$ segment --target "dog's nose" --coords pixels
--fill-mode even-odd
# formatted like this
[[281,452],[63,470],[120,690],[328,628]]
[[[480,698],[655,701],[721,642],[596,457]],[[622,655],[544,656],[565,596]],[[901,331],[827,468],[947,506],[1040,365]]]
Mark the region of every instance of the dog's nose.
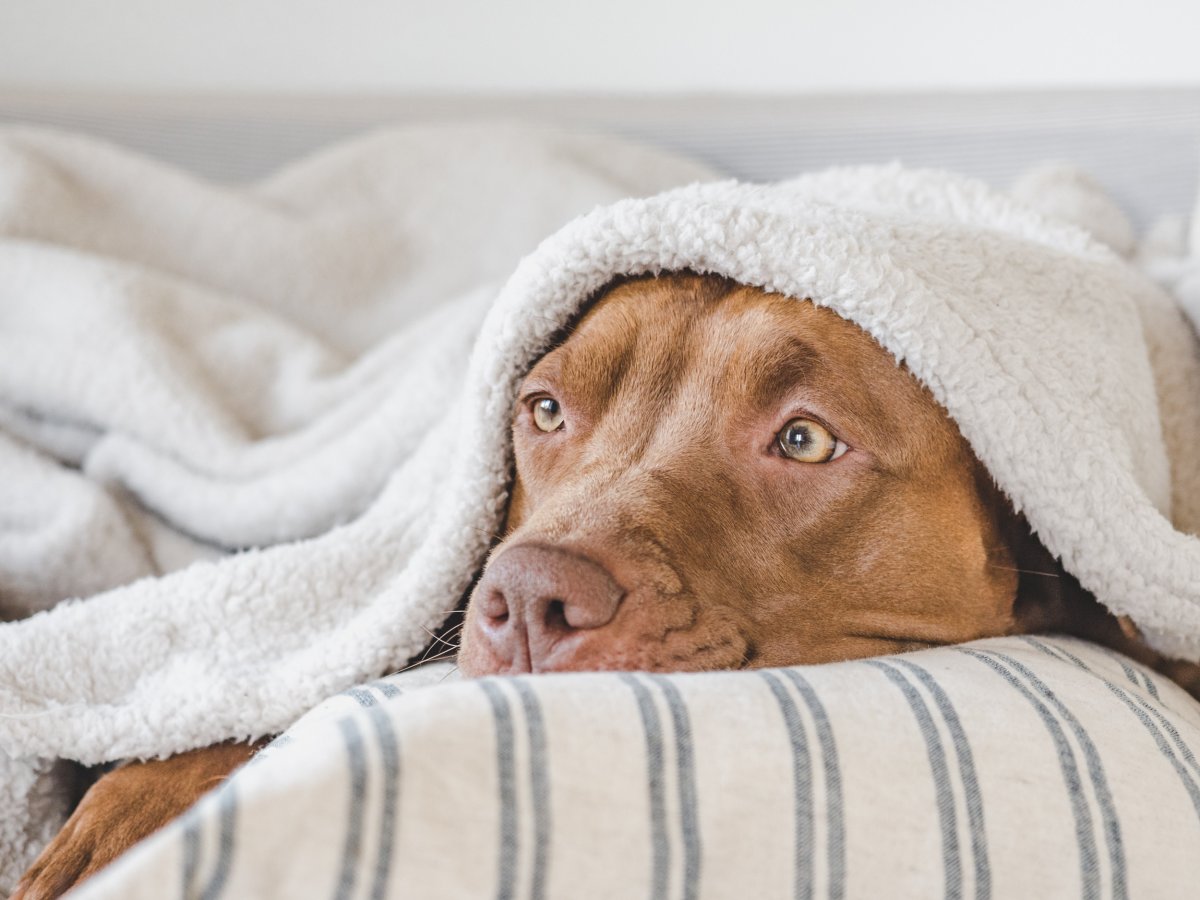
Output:
[[599,628],[612,621],[625,593],[604,567],[593,560],[561,548],[527,544],[506,548],[491,561],[476,588],[474,602],[479,603],[480,629],[498,656],[509,659],[516,670],[536,671],[545,667],[548,657],[567,639],[585,630]]

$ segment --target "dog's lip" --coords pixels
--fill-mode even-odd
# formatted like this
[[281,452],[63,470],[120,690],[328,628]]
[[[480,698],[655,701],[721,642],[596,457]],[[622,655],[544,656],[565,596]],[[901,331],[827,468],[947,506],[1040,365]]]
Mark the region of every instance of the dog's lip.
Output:
[[[585,631],[564,638],[548,653],[544,654],[537,663],[533,663],[527,645],[513,658],[507,659],[489,653],[483,663],[483,668],[469,673],[470,677],[483,677],[495,675],[548,674],[623,672],[691,673],[721,671],[744,671],[758,667],[759,654],[752,639],[743,633],[739,636],[745,639],[745,649],[737,658],[721,659],[711,658],[703,661],[705,647],[699,647],[693,658],[671,654],[665,642],[646,645],[638,636],[625,635],[601,648],[586,646],[595,641],[595,635]],[[778,667],[784,663],[772,663],[770,667]]]
[[[571,665],[572,660],[578,656],[579,645],[591,639],[587,632],[581,632],[566,636],[556,641],[554,647],[535,664],[531,664],[529,671],[535,674],[546,674],[558,672],[598,671],[604,670],[595,668],[579,669]],[[558,665],[559,661],[566,662],[566,666]]]

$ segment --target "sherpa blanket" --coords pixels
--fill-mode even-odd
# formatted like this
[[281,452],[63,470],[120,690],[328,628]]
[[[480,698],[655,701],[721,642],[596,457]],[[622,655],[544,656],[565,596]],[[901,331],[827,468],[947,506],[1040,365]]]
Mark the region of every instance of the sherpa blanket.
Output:
[[[18,611],[169,569],[202,553],[270,545],[131,584],[0,628],[0,745],[12,757],[99,759],[172,752],[226,738],[276,732],[322,697],[400,664],[421,647],[477,571],[504,504],[509,406],[517,378],[588,296],[615,275],[691,267],[826,305],[863,327],[928,385],[1047,545],[1104,604],[1134,618],[1157,648],[1200,659],[1200,486],[1200,405],[1195,340],[1171,298],[1107,245],[968,179],[889,167],[831,171],[768,187],[715,182],[606,206],[566,226],[523,260],[489,307],[490,290],[468,288],[510,261],[524,235],[599,199],[650,192],[701,172],[613,144],[545,138],[467,152],[478,133],[459,134],[382,139],[333,152],[247,192],[220,191],[85,143],[24,134],[8,140],[13,184],[0,277],[4,312],[0,394],[6,402],[14,501],[23,541],[5,560]],[[124,569],[80,564],[96,581],[41,592],[24,548],[54,560],[54,540],[83,560],[104,533],[128,536]],[[36,480],[93,491],[88,503],[41,505],[25,486]],[[466,299],[417,315],[456,289]]]
[[521,257],[550,232],[596,205],[713,176],[705,167],[611,139],[553,134],[524,126],[462,126],[398,130],[365,137],[289,167],[261,184],[230,190],[89,139],[32,130],[0,131],[0,620],[53,610],[0,628],[0,895],[62,822],[65,798],[57,789],[60,756],[85,763],[174,752],[225,738],[279,732],[307,708],[355,681],[380,675],[417,653],[460,596],[485,543],[504,485],[475,482],[475,495],[491,511],[481,518],[451,491],[453,460],[475,429],[462,427],[465,369],[484,311]]

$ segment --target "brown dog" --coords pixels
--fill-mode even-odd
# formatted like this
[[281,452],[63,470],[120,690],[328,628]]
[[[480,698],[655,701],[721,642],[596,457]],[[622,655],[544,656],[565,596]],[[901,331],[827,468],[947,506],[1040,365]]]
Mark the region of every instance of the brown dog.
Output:
[[[701,670],[829,662],[1016,633],[1061,631],[1104,643],[1185,681],[1198,670],[1163,662],[1059,568],[1002,496],[953,423],[922,386],[865,333],[828,310],[712,277],[683,274],[625,280],[603,293],[562,344],[539,360],[521,387],[512,422],[516,468],[504,538],[493,552],[468,605],[458,665],[466,675],[600,669]],[[18,898],[54,897],[183,810],[253,752],[245,745],[221,745],[162,761],[128,765],[101,778],[26,877]]]

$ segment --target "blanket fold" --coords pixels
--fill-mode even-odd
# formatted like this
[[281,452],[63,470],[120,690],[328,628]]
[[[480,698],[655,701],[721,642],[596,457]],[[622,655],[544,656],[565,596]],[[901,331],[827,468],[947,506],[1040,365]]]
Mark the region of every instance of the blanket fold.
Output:
[[[165,754],[223,739],[282,730],[306,708],[349,684],[404,663],[458,600],[470,576],[455,537],[449,562],[430,540],[455,451],[469,433],[455,430],[465,369],[484,311],[522,254],[565,222],[597,205],[713,176],[699,164],[603,137],[571,136],[526,125],[461,125],[397,129],[365,136],[288,167],[265,182],[238,188],[214,185],[94,140],[26,128],[0,131],[0,620],[28,619],[0,626],[0,893],[61,821],[66,797],[45,788],[57,756],[88,762]],[[463,523],[472,556],[487,542],[487,525]]]

